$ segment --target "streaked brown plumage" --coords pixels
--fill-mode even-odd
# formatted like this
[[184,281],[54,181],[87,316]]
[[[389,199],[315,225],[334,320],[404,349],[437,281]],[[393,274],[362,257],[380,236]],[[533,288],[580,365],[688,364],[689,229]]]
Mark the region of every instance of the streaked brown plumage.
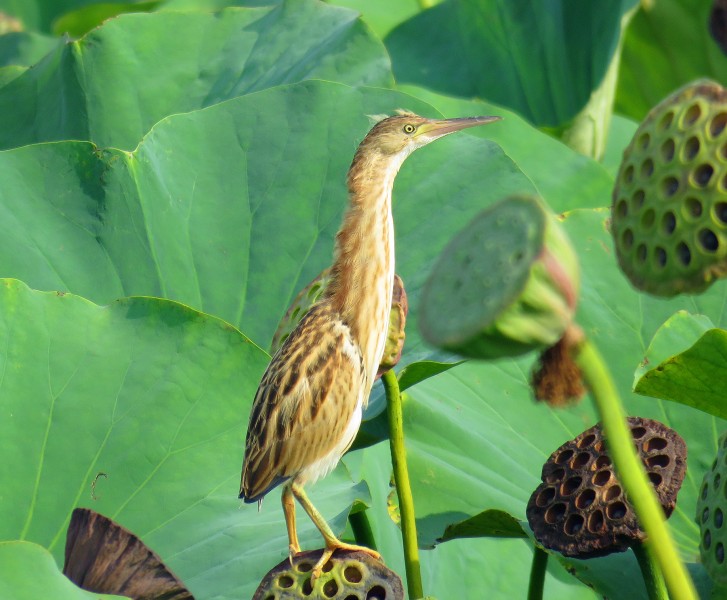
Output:
[[324,476],[333,469],[356,435],[385,346],[394,274],[394,233],[391,209],[391,192],[395,176],[406,157],[414,150],[440,137],[461,129],[494,121],[498,117],[477,117],[464,119],[432,120],[404,112],[378,122],[358,147],[348,174],[350,203],[337,237],[330,283],[326,292],[304,317],[275,355],[263,376],[254,401],[248,428],[240,494],[246,502],[258,501],[275,486],[284,484],[282,496],[291,554],[300,551],[295,526],[294,497],[300,502],[324,537],[326,550],[313,571],[315,577],[336,548],[362,549],[378,557],[378,552],[340,542],[304,494],[303,485]]

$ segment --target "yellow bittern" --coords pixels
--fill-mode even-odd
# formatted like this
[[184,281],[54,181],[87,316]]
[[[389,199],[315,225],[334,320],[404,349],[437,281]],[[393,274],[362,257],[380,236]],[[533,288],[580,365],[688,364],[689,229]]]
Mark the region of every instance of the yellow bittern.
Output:
[[311,483],[330,472],[355,439],[385,347],[394,276],[394,232],[391,205],[392,188],[396,174],[406,157],[419,147],[461,129],[491,122],[500,117],[480,117],[434,120],[401,111],[397,115],[382,120],[374,126],[359,146],[348,173],[349,206],[337,236],[330,284],[320,300],[310,309],[273,357],[263,376],[255,397],[249,421],[241,483],[240,498],[249,503],[259,501],[275,486],[283,484],[282,499],[291,556],[300,552],[295,523],[295,497],[324,537],[325,550],[313,570],[313,577],[320,575],[322,568],[336,549],[361,550],[380,558],[376,551],[340,542],[302,489],[305,483]]

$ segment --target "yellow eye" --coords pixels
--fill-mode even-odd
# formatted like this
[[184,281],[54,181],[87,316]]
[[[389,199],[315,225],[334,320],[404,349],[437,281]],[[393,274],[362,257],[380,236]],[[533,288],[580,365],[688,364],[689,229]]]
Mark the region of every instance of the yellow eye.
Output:
[[414,132],[416,128],[411,124],[405,124],[403,128],[403,131],[408,134],[410,134]]

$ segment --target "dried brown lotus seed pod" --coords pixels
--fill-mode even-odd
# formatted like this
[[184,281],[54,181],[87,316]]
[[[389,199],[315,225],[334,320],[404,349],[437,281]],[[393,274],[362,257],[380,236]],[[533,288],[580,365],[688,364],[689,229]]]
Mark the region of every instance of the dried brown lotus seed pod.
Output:
[[401,580],[397,574],[369,555],[359,551],[336,551],[333,556],[323,568],[323,572],[312,586],[311,581],[311,569],[320,556],[321,550],[298,553],[291,559],[287,558],[267,573],[251,600],[293,600],[314,598],[319,599],[374,600],[403,600],[404,594]]
[[[600,423],[563,445],[551,455],[542,470],[542,482],[531,496],[527,508],[527,518],[536,539],[545,547],[571,557],[590,558],[627,550],[631,545],[644,539],[645,535],[639,526],[635,513],[618,480],[608,454]],[[657,421],[630,416],[627,420],[636,448],[667,517],[672,513],[686,470],[686,444],[676,432]]]

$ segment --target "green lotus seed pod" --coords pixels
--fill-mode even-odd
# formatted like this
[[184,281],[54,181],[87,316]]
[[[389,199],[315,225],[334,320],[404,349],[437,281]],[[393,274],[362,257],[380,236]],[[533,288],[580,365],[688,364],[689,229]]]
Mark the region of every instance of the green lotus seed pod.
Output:
[[578,295],[579,281],[578,263],[574,252],[556,217],[537,198],[516,196],[507,198],[483,211],[451,241],[438,260],[423,290],[420,313],[420,324],[423,335],[431,344],[467,356],[486,359],[517,355],[532,350],[551,346],[559,340],[573,319]]
[[683,88],[654,107],[639,127],[624,154],[613,192],[612,229],[619,265],[635,287],[656,295],[669,296],[684,292],[698,293],[727,272],[727,90],[712,81],[698,81]]
[[710,470],[705,474],[697,504],[696,519],[700,528],[700,550],[701,560],[711,578],[716,582],[723,585],[727,585],[727,563],[726,559],[727,539],[727,431],[719,438],[718,452]]
[[323,572],[315,583],[311,583],[311,569],[321,555],[321,549],[299,553],[290,558],[286,558],[266,574],[251,600],[294,600],[336,598],[395,600],[403,600],[404,594],[400,577],[380,561],[363,552],[347,550],[337,550],[323,568]]

